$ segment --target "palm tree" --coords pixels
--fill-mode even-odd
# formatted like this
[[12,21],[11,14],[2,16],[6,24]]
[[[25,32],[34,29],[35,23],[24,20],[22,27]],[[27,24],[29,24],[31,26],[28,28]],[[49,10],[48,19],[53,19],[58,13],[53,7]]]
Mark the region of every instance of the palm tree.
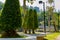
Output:
[[53,12],[54,8],[55,7],[51,6],[53,2],[55,1],[53,0],[48,0],[48,3],[51,5],[46,7],[48,8],[48,12],[49,13],[48,16],[48,20],[49,32],[50,30],[51,20],[50,19],[52,15],[53,17]]

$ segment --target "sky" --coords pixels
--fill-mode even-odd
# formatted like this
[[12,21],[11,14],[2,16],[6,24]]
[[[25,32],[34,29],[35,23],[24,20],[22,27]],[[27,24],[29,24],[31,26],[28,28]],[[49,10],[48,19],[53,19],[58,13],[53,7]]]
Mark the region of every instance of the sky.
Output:
[[[28,6],[31,6],[36,7],[34,6],[40,7],[38,8],[43,10],[43,4],[40,4],[37,2],[41,1],[45,2],[45,7],[50,5],[47,3],[47,0],[38,0],[34,1],[33,5],[29,4],[31,3],[26,2],[27,7]],[[55,6],[55,8],[57,11],[60,10],[60,0],[54,0]],[[20,5],[23,5],[23,0],[18,0],[20,1]],[[5,3],[5,0],[0,0],[1,1],[4,3]]]

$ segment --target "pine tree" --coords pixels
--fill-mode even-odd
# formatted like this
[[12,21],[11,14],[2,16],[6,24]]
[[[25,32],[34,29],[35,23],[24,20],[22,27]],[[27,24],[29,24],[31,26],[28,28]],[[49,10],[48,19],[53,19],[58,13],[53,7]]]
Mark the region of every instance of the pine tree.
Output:
[[22,24],[21,19],[20,7],[19,0],[6,0],[3,10],[1,16],[2,24],[1,22],[2,28],[0,28],[4,31],[4,35],[3,33],[2,37],[16,37],[17,35],[16,31],[15,30],[20,27],[21,27],[21,22]]

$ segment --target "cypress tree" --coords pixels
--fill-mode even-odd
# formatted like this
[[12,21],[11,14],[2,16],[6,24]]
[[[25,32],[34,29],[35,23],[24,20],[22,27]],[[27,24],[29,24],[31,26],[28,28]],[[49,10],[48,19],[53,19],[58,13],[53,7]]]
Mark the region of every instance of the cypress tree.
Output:
[[34,34],[35,33],[34,30],[38,28],[38,24],[37,13],[35,9],[33,11],[33,22],[32,33]]
[[35,33],[34,30],[38,28],[38,23],[37,14],[36,10],[30,9],[28,15],[28,19],[27,26],[28,24],[29,33],[31,33],[30,29],[31,30],[32,28],[32,33],[34,34]]
[[24,33],[28,34],[27,33],[27,27],[28,15],[28,10],[26,10],[26,15],[25,13],[23,25]]
[[28,18],[27,25],[29,30],[29,34],[31,34],[31,30],[33,26],[33,12],[32,14],[33,10],[31,9],[30,9],[28,14]]
[[20,27],[21,27],[21,18],[20,7],[19,0],[6,0],[4,7],[2,11],[1,17],[2,23],[1,22],[2,28],[0,28],[4,31],[4,35],[3,33],[2,37],[16,37],[17,35],[16,31],[15,30]]

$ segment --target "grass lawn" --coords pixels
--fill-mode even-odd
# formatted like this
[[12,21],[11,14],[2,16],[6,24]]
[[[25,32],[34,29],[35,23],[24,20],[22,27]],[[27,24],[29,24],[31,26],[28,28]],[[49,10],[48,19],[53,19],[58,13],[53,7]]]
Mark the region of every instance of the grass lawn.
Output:
[[49,34],[45,37],[46,39],[51,40],[55,40],[60,33],[56,32],[55,33]]

